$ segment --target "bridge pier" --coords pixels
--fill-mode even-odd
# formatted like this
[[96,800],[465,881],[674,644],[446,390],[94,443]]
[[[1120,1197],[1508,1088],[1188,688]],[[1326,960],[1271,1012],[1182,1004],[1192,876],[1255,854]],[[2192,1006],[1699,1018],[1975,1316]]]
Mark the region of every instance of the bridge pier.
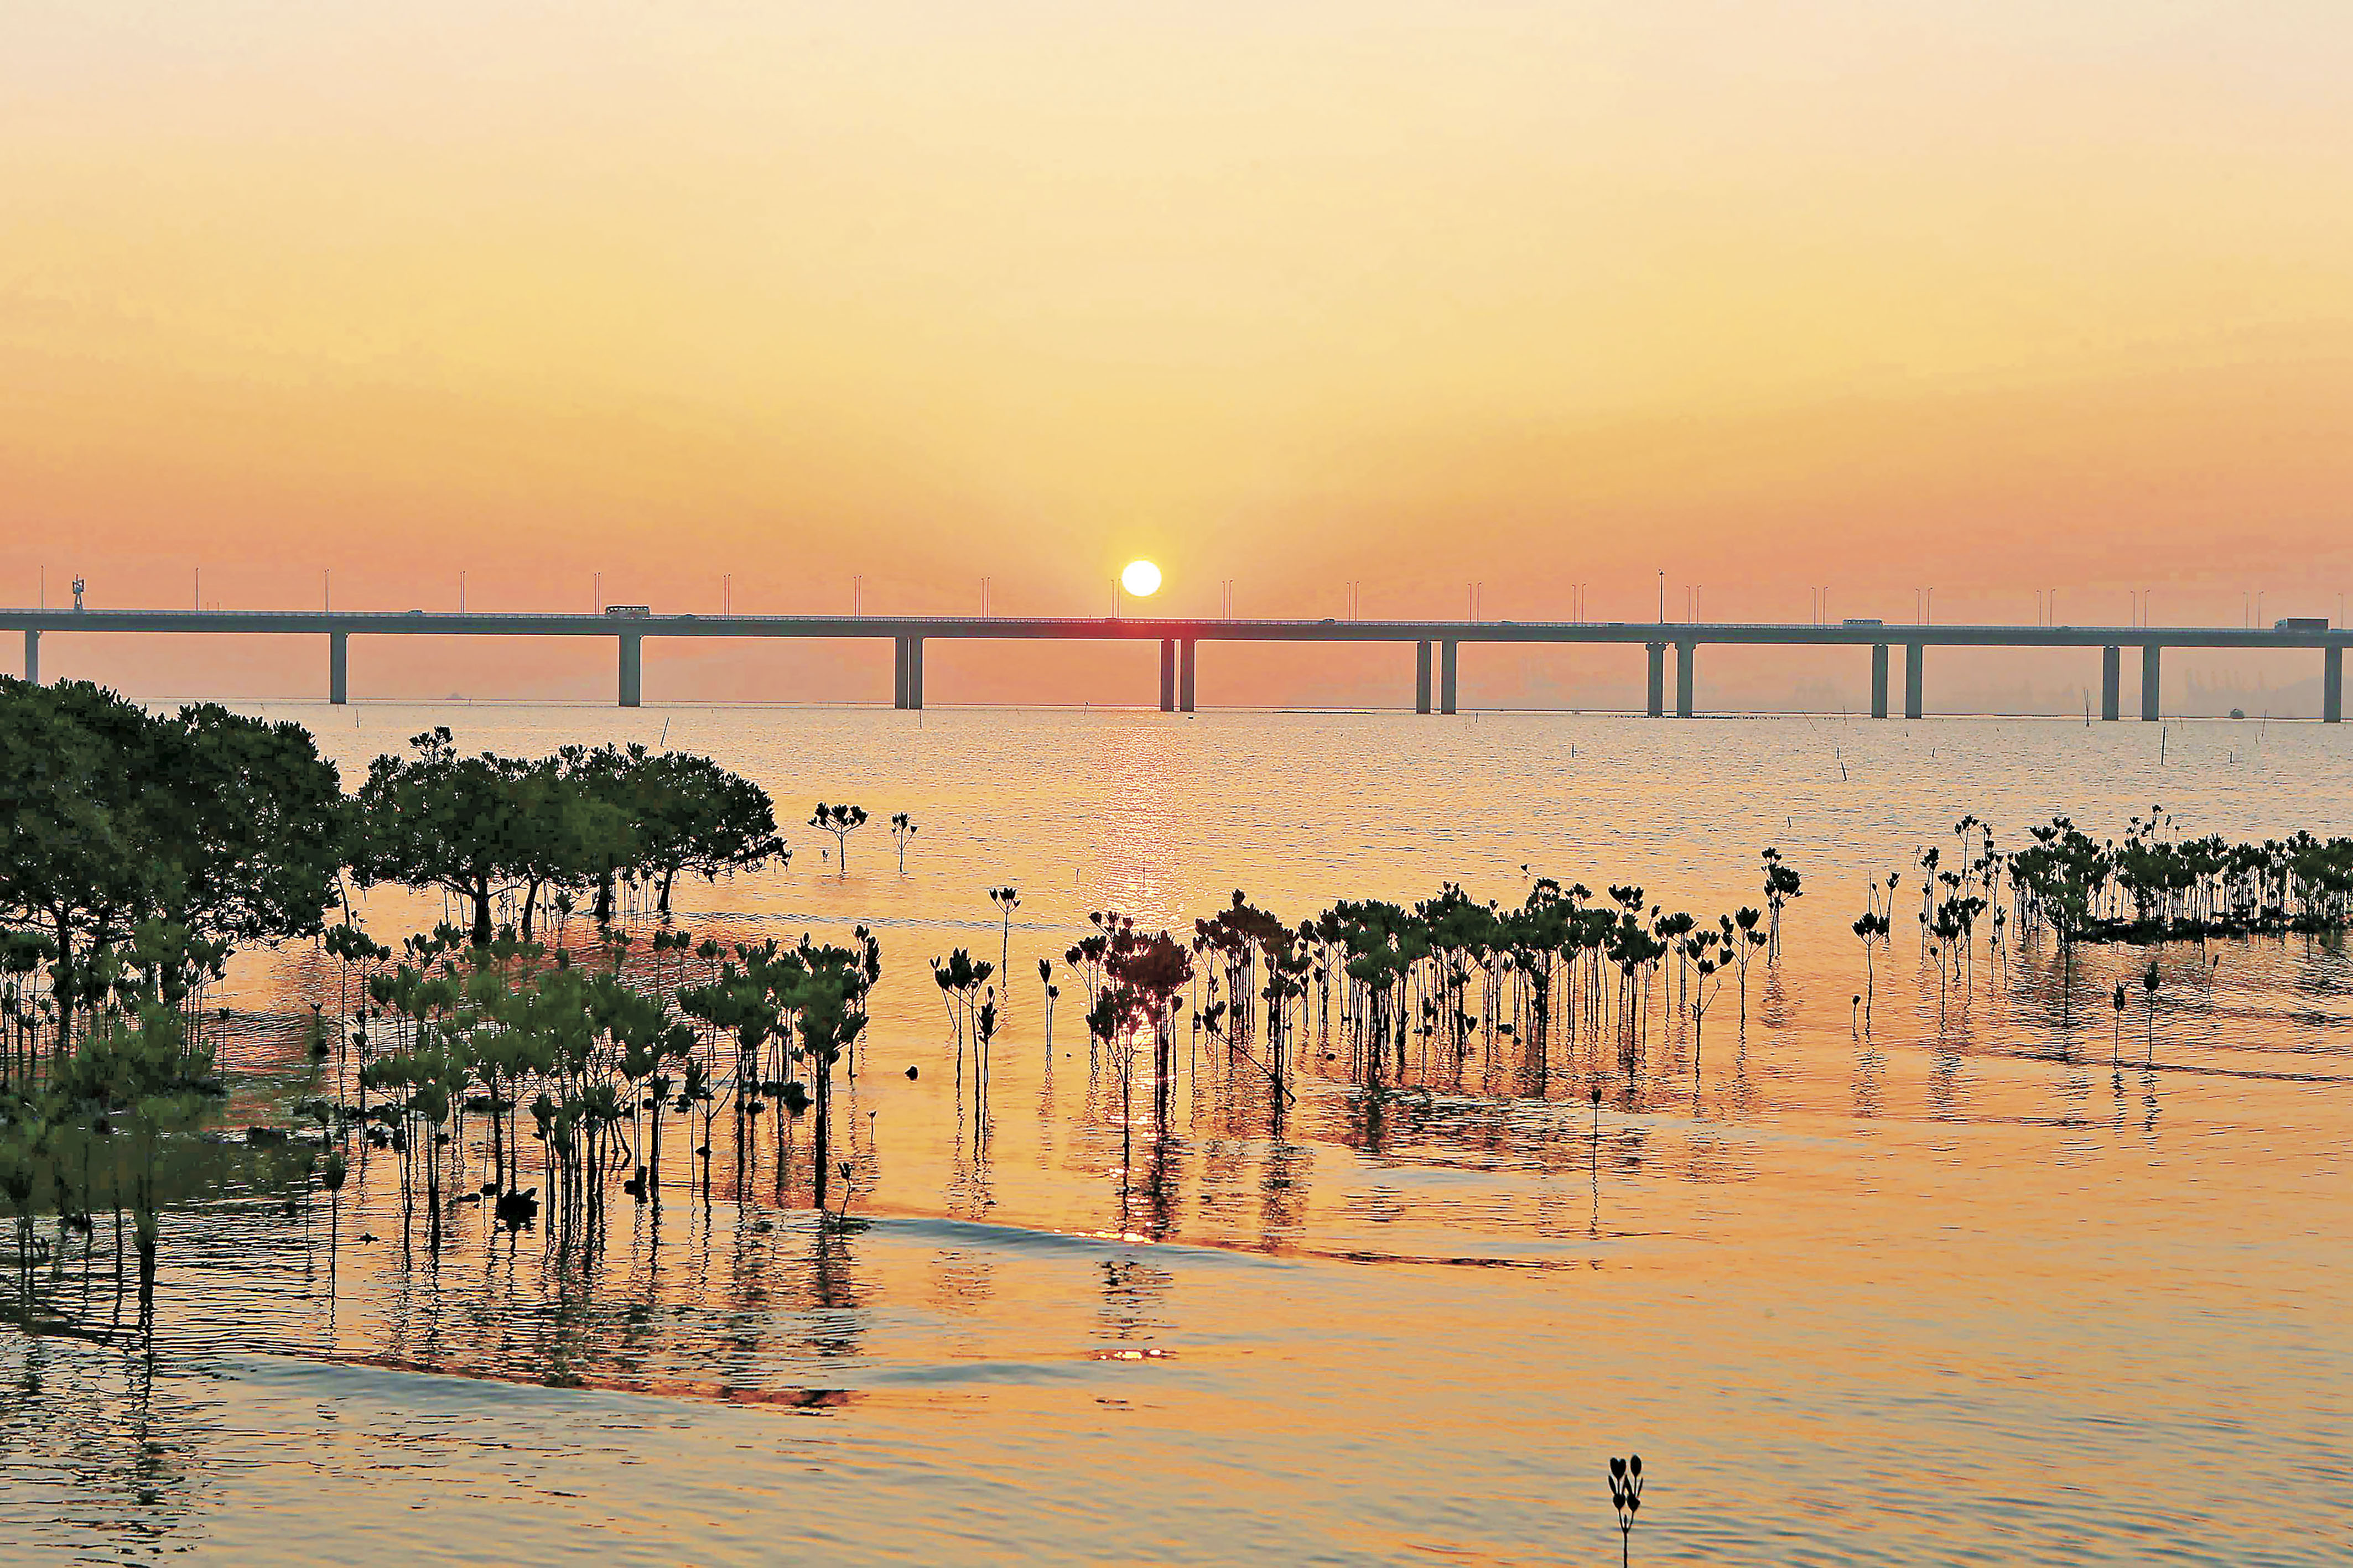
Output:
[[1923,717],[1923,674],[1925,645],[1919,642],[1906,643],[1905,677],[1905,718],[1917,719]]
[[1160,646],[1159,711],[1172,712],[1176,710],[1176,642],[1173,639],[1163,639]]
[[908,638],[907,708],[913,710],[922,710],[924,706],[923,679],[923,637],[911,635]]
[[1694,698],[1695,644],[1689,641],[1679,641],[1676,645],[1676,711],[1679,718],[1694,717]]
[[1179,689],[1178,699],[1180,710],[1188,714],[1196,711],[1197,641],[1187,637],[1180,642]]
[[1647,715],[1654,719],[1663,715],[1664,675],[1664,654],[1667,644],[1657,642],[1646,644],[1648,656]]
[[1872,668],[1871,715],[1873,719],[1885,720],[1889,713],[1889,645],[1874,644],[1872,648]]
[[2143,666],[2141,682],[2141,718],[2143,721],[2158,721],[2160,715],[2160,646],[2153,642],[2143,645]]
[[2323,696],[2323,722],[2341,723],[2343,715],[2343,645],[2332,644],[2324,649]]
[[2103,650],[2103,678],[2102,721],[2114,721],[2120,718],[2121,648],[2116,645],[2108,645]]
[[40,685],[39,662],[39,630],[28,628],[24,633],[25,658],[24,662],[26,681],[34,685]]
[[1432,710],[1431,690],[1431,644],[1427,638],[1417,642],[1416,670],[1416,710],[1418,714],[1429,715]]
[[1447,638],[1440,645],[1440,712],[1451,715],[1457,713],[1458,671],[1458,641]]
[[347,651],[348,633],[333,632],[330,634],[330,700],[332,705],[346,705],[348,700]]
[[618,705],[627,709],[641,706],[641,634],[625,632],[618,635]]
[[907,637],[902,636],[893,638],[893,710],[904,710],[909,707],[908,689],[910,658]]

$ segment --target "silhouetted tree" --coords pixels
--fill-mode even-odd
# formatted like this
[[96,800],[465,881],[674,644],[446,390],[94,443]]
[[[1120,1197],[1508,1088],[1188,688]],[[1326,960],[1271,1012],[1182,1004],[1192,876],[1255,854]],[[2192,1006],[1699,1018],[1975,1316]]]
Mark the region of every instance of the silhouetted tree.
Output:
[[353,860],[353,876],[363,887],[386,882],[445,889],[470,904],[470,941],[479,947],[492,941],[491,901],[494,894],[531,864],[533,810],[533,784],[527,765],[488,753],[468,757],[456,752],[451,731],[444,726],[411,738],[414,760],[385,754],[375,759],[357,797],[359,815]]
[[667,752],[657,756],[635,758],[638,826],[638,863],[653,875],[658,889],[658,910],[669,913],[672,883],[682,870],[712,881],[724,872],[752,868],[770,858],[790,857],[776,830],[773,803],[762,786],[702,756]]
[[816,805],[808,825],[836,837],[839,875],[846,877],[847,866],[846,840],[849,835],[865,825],[869,819],[868,813],[860,806],[853,805],[829,805],[820,802]]
[[312,934],[322,930],[344,855],[349,818],[337,773],[300,725],[247,718],[209,703],[160,717],[87,681],[40,686],[0,677],[0,925],[40,930],[55,947],[57,1037],[61,1047],[70,1040],[76,1005],[93,953],[125,943],[147,921],[167,921],[200,939],[232,944]]

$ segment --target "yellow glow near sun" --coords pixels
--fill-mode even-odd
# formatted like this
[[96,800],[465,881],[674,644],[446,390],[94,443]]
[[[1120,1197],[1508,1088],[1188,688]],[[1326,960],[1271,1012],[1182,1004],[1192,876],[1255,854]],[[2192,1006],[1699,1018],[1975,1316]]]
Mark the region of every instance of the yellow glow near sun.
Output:
[[1153,562],[1139,559],[1129,563],[1123,571],[1121,579],[1123,586],[1129,595],[1139,598],[1151,596],[1162,586],[1162,572]]

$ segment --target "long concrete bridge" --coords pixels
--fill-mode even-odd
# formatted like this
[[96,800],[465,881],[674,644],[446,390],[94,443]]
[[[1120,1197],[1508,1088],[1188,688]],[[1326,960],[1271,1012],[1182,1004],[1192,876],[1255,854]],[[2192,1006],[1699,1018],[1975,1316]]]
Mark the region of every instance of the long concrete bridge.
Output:
[[609,638],[617,647],[618,703],[640,705],[643,644],[649,638],[765,637],[890,640],[894,647],[894,705],[904,710],[924,706],[924,645],[937,639],[1156,641],[1160,647],[1159,706],[1163,711],[1194,711],[1198,643],[1410,644],[1415,651],[1417,711],[1454,713],[1461,645],[1641,645],[1648,657],[1648,713],[1666,714],[1666,654],[1674,652],[1674,714],[1693,717],[1698,651],[1703,647],[1826,647],[1868,649],[1873,718],[1889,717],[1891,652],[1904,649],[1904,715],[1923,716],[1926,651],[1932,647],[2003,647],[2101,650],[2104,720],[2119,719],[2123,652],[2136,648],[2140,659],[2140,718],[2159,718],[2161,654],[2167,648],[2305,649],[2322,658],[2324,721],[2342,721],[2344,653],[2353,635],[2320,623],[2256,628],[1890,624],[1850,621],[1836,625],[1593,622],[1250,620],[1159,617],[1075,618],[693,616],[612,612],[596,615],[0,609],[0,628],[23,631],[26,679],[38,680],[41,638],[49,634],[207,634],[311,636],[326,639],[328,699],[348,701],[348,639],[357,637],[521,636]]

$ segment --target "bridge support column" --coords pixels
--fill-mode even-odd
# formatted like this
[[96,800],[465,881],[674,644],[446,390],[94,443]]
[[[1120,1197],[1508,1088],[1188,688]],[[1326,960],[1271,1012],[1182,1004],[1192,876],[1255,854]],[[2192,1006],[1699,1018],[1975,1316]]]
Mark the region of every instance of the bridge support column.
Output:
[[893,638],[893,710],[906,710],[909,706],[910,648],[908,637],[902,636]]
[[1918,642],[1906,643],[1905,677],[1905,718],[1917,719],[1923,717],[1923,673],[1925,645]]
[[2160,716],[2160,646],[2155,643],[2144,644],[2141,688],[2141,717],[2143,721],[2158,721]]
[[1872,676],[1871,715],[1873,719],[1883,720],[1889,716],[1889,647],[1885,644],[1874,644],[1872,648]]
[[1663,715],[1665,643],[1652,642],[1648,644],[1647,716],[1657,719]]
[[1191,637],[1181,640],[1180,649],[1178,704],[1181,711],[1190,713],[1196,711],[1197,641]]
[[2323,721],[2332,723],[2342,722],[2343,712],[2343,645],[2332,644],[2324,649],[2323,694]]
[[39,643],[40,632],[37,629],[27,628],[24,634],[25,658],[24,661],[25,678],[29,684],[40,685],[39,662]]
[[2103,670],[2102,721],[2114,721],[2120,718],[2121,648],[2111,644],[2103,649]]
[[1431,643],[1427,639],[1417,642],[1417,667],[1416,713],[1427,715],[1431,712]]
[[923,638],[918,636],[910,636],[907,639],[908,649],[907,705],[909,710],[919,710],[924,708],[923,677]]
[[1171,712],[1176,710],[1176,642],[1173,639],[1163,639],[1160,646],[1159,711]]
[[633,709],[641,705],[641,634],[623,633],[618,636],[618,706]]
[[1442,714],[1451,715],[1457,713],[1458,675],[1458,642],[1449,638],[1440,644],[1440,710]]
[[348,634],[338,631],[330,634],[330,702],[334,705],[346,705],[348,700],[347,648]]
[[1694,717],[1694,699],[1695,645],[1688,640],[1676,643],[1676,713],[1679,718]]

